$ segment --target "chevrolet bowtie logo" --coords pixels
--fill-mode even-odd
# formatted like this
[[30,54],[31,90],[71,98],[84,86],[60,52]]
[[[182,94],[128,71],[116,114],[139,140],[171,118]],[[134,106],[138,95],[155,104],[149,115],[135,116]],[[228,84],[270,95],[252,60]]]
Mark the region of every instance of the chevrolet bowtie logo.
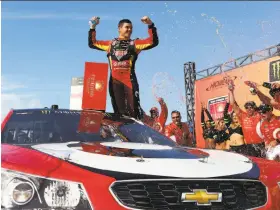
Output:
[[212,202],[222,202],[222,193],[214,192],[208,193],[207,190],[203,189],[194,189],[193,192],[189,193],[182,193],[181,201],[184,202],[197,202],[195,203],[199,206],[204,206],[211,205]]

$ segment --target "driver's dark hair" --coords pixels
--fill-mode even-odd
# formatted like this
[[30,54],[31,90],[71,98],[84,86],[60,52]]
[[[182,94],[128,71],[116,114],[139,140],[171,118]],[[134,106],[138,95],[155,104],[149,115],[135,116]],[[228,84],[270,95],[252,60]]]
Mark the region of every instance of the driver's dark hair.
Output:
[[119,27],[120,27],[125,23],[133,24],[132,23],[129,19],[123,19],[119,21],[118,26]]
[[181,116],[180,112],[176,110],[173,110],[171,113],[171,115],[175,113]]

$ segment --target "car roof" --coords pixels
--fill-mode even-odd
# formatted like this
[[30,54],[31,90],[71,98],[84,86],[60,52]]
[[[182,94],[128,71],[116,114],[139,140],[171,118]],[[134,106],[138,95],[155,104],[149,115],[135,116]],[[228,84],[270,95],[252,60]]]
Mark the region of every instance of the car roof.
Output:
[[[43,108],[30,108],[26,109],[11,109],[11,111],[16,112],[34,111],[42,111],[46,110],[51,111],[65,111],[80,112],[84,111],[85,112],[90,112],[101,113],[104,111],[92,110],[83,110],[67,109],[59,109]],[[106,114],[115,115],[115,113],[103,112]]]
[[27,109],[11,109],[11,111],[15,114],[23,112],[37,112],[50,111],[50,113],[57,113],[61,114],[65,113],[66,114],[70,112],[75,113],[85,112],[98,113],[104,113],[105,117],[105,118],[109,119],[108,118],[114,121],[128,121],[126,122],[136,121],[136,120],[130,117],[126,116],[121,116],[117,114],[113,113],[100,111],[96,110],[83,110],[65,109],[61,109],[43,108],[29,108]]

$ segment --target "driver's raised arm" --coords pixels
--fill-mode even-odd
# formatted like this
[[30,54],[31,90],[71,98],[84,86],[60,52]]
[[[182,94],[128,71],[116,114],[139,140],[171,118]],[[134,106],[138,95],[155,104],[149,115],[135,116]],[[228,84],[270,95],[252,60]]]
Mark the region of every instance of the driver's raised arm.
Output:
[[151,49],[155,47],[159,44],[158,33],[157,35],[157,30],[153,22],[146,16],[141,19],[143,23],[148,24],[148,31],[149,37],[145,39],[136,39],[135,42],[135,47],[137,51],[137,53],[139,53],[143,50],[147,50]]
[[88,33],[88,45],[90,48],[99,50],[104,51],[109,51],[110,45],[111,45],[111,41],[97,40],[96,37],[96,25],[100,24],[99,23],[99,19],[98,17],[94,17],[90,20],[93,21],[95,21],[95,24],[91,24],[90,29]]

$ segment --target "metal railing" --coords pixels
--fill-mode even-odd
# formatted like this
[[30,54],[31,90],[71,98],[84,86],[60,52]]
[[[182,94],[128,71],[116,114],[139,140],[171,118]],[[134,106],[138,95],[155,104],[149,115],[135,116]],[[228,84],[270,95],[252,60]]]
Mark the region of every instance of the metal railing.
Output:
[[221,64],[196,72],[196,78],[197,80],[202,79],[206,77],[215,75],[227,71],[232,70],[236,68],[245,66],[251,64],[255,62],[261,61],[275,56],[280,55],[280,44],[274,46],[246,55],[230,61],[224,62],[226,63]]

